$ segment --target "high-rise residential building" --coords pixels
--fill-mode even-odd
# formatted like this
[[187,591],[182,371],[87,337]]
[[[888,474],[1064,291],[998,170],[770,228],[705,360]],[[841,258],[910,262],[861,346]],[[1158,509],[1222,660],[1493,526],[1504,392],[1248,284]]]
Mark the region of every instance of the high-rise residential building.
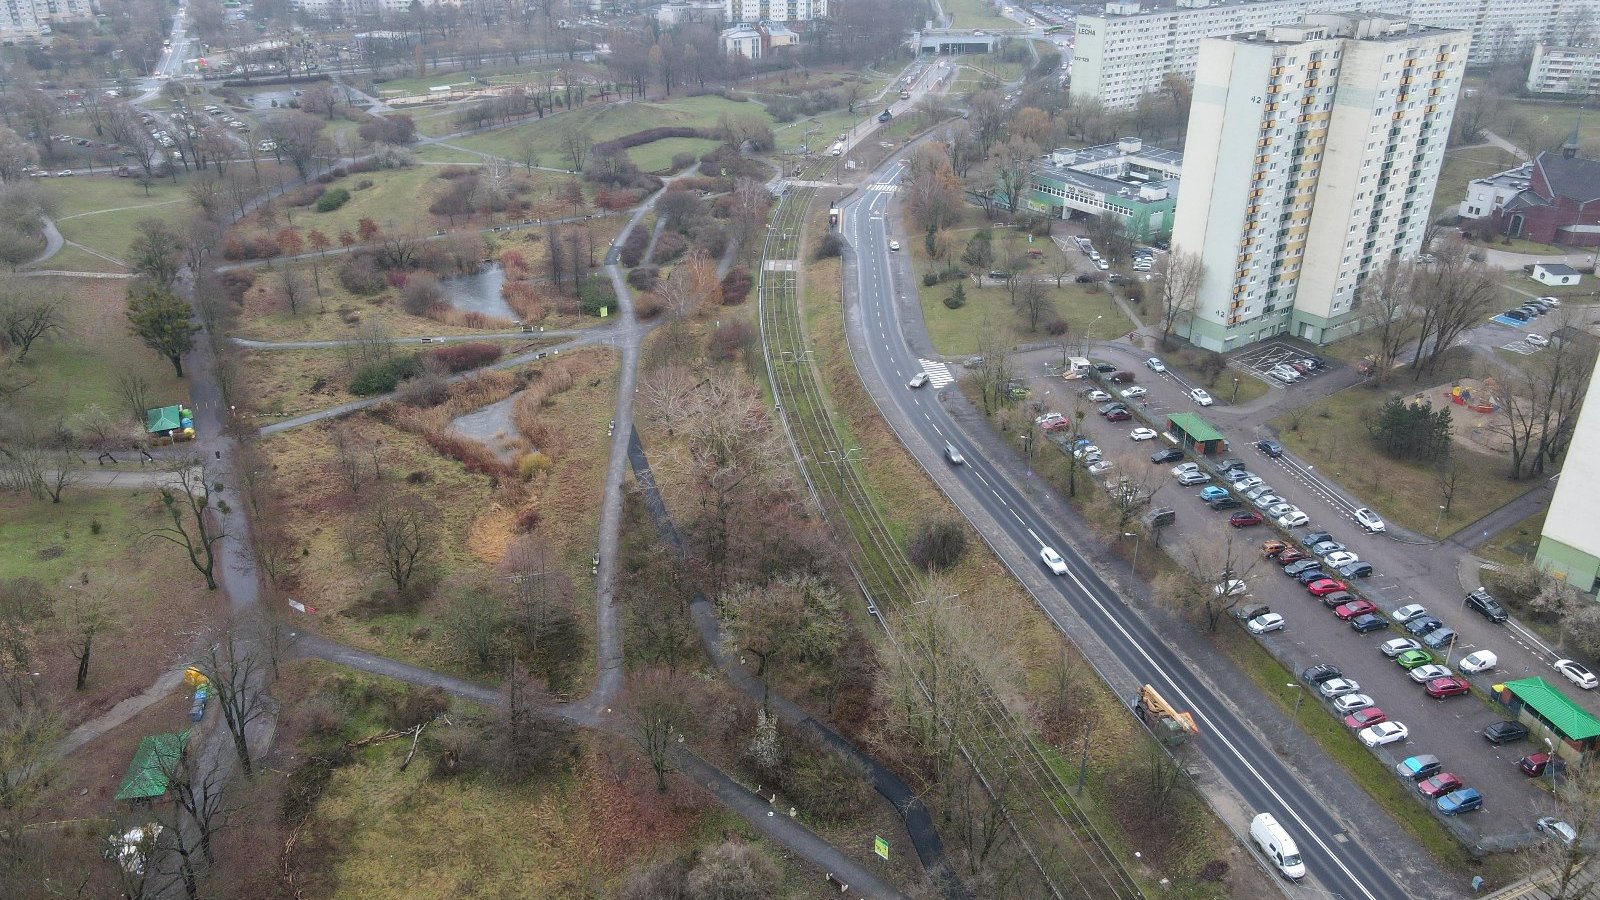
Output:
[[805,21],[826,17],[828,13],[828,0],[725,0],[726,20],[732,23],[765,21],[782,22]]
[[1111,108],[1131,107],[1141,95],[1159,89],[1164,76],[1171,72],[1188,81],[1194,76],[1200,42],[1206,38],[1247,32],[1299,22],[1306,15],[1323,13],[1392,15],[1417,24],[1471,32],[1471,63],[1478,66],[1520,57],[1539,43],[1583,43],[1600,35],[1600,0],[1253,0],[1175,0],[1175,5],[1119,0],[1106,5],[1104,14],[1078,16],[1069,87],[1074,99],[1095,100]]
[[1360,282],[1386,259],[1418,253],[1429,221],[1430,205],[1467,57],[1470,34],[1377,17],[1313,15],[1299,24],[1203,41],[1200,50],[1172,240],[1173,252],[1197,253],[1205,263],[1197,304],[1179,332],[1201,347],[1223,351],[1286,332],[1319,344],[1355,331],[1354,297]]
[[1594,499],[1600,492],[1600,466],[1592,465],[1595,453],[1600,453],[1600,379],[1600,366],[1595,366],[1566,454],[1568,464],[1563,467],[1548,509],[1535,559],[1536,564],[1583,592],[1594,593],[1600,577],[1600,532],[1592,522]]
[[1535,48],[1525,85],[1528,93],[1548,93],[1587,96],[1600,92],[1600,46],[1557,46],[1540,43]]
[[0,39],[9,40],[33,38],[51,34],[51,23],[92,19],[93,11],[91,0],[0,0]]

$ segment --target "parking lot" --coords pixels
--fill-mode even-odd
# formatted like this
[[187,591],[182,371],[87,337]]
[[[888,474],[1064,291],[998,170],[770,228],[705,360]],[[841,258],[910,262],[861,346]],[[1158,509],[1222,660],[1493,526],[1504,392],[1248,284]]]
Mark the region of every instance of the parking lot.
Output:
[[[1320,356],[1309,353],[1304,349],[1283,341],[1269,341],[1258,345],[1252,345],[1234,353],[1229,359],[1230,364],[1238,367],[1276,386],[1285,386],[1284,380],[1271,376],[1272,370],[1280,366],[1291,366],[1302,380],[1314,378],[1329,371],[1328,363]],[[1318,365],[1314,366],[1303,364],[1308,359],[1317,361]]]
[[[1445,820],[1470,843],[1503,848],[1530,839],[1533,819],[1554,811],[1546,792],[1514,768],[1519,757],[1547,749],[1539,736],[1496,746],[1481,736],[1484,728],[1507,717],[1488,698],[1493,683],[1538,675],[1594,712],[1596,699],[1573,687],[1548,666],[1556,655],[1535,636],[1513,623],[1497,625],[1464,608],[1465,593],[1453,564],[1430,546],[1408,545],[1387,534],[1368,534],[1352,520],[1357,503],[1310,467],[1287,455],[1274,459],[1252,448],[1253,435],[1230,435],[1229,456],[1238,457],[1278,495],[1310,515],[1310,525],[1293,530],[1297,536],[1324,529],[1375,569],[1370,578],[1352,579],[1352,590],[1370,599],[1386,619],[1397,607],[1421,603],[1459,635],[1453,644],[1439,649],[1437,662],[1453,667],[1462,657],[1479,649],[1490,649],[1499,656],[1499,668],[1469,677],[1475,693],[1443,700],[1432,700],[1404,669],[1378,651],[1384,641],[1409,635],[1396,625],[1368,634],[1356,633],[1272,561],[1255,554],[1254,566],[1243,576],[1249,587],[1240,605],[1264,604],[1287,619],[1286,629],[1260,637],[1270,651],[1295,673],[1317,663],[1331,663],[1359,684],[1391,720],[1406,723],[1409,739],[1375,751],[1390,765],[1413,754],[1435,753],[1448,771],[1484,794],[1484,810]],[[1153,372],[1130,359],[1117,359],[1118,368],[1134,372],[1145,394],[1126,402],[1137,418],[1112,424],[1096,414],[1086,398],[1085,434],[1118,466],[1151,467],[1149,455],[1167,446],[1161,439],[1133,442],[1130,433],[1144,415],[1157,430],[1165,424],[1165,412],[1205,411],[1184,396],[1185,386],[1172,376]],[[1166,471],[1173,463],[1165,463],[1150,505],[1176,508],[1176,523],[1163,531],[1162,541],[1181,560],[1184,546],[1229,534],[1228,511],[1212,511],[1197,495],[1205,485],[1180,487]],[[1090,382],[1050,379],[1047,396],[1035,391],[1050,410],[1072,414],[1074,394],[1091,386]],[[1252,545],[1282,536],[1275,528],[1242,528],[1232,536]],[[1331,716],[1333,710],[1307,685],[1282,690],[1308,692],[1305,705],[1322,704]],[[1100,385],[1113,396],[1130,385]],[[1242,511],[1255,508],[1239,497]]]

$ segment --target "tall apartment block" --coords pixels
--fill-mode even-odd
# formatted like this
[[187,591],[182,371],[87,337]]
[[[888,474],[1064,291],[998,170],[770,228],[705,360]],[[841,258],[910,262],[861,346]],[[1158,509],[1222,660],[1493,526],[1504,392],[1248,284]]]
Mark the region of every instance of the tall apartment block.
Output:
[[1164,76],[1170,72],[1190,81],[1194,76],[1200,44],[1203,39],[1298,23],[1304,16],[1321,13],[1393,15],[1415,23],[1471,32],[1471,64],[1482,65],[1522,56],[1539,43],[1580,43],[1600,36],[1600,0],[1261,0],[1249,1],[1175,0],[1175,6],[1119,0],[1106,4],[1104,14],[1078,17],[1071,71],[1071,94],[1075,100],[1095,100],[1110,108],[1127,108],[1143,94],[1158,89]]
[[1174,252],[1199,253],[1206,266],[1195,311],[1179,331],[1199,346],[1223,352],[1282,333],[1321,343],[1349,334],[1360,326],[1352,304],[1360,282],[1391,256],[1412,256],[1420,250],[1467,55],[1470,34],[1376,17],[1314,15],[1297,24],[1201,42],[1172,243]]
[[1588,46],[1574,47],[1539,44],[1535,49],[1525,84],[1528,93],[1549,93],[1588,96],[1600,91],[1600,47]]
[[726,20],[733,23],[765,21],[784,22],[796,22],[828,17],[827,0],[725,0]]
[[22,38],[35,38],[51,33],[51,23],[67,21],[91,19],[93,12],[91,0],[0,0],[0,39],[11,40]]

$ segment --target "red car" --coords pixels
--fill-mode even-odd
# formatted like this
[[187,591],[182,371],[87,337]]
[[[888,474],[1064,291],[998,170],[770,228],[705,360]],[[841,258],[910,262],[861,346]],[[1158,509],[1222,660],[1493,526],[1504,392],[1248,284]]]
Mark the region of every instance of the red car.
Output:
[[1310,558],[1308,554],[1300,550],[1291,548],[1284,550],[1276,555],[1276,559],[1280,564],[1287,565],[1292,563]]
[[1470,684],[1465,678],[1458,676],[1436,678],[1428,681],[1425,688],[1428,695],[1436,699],[1440,699],[1467,694],[1470,690]]
[[1515,765],[1528,777],[1538,777],[1544,775],[1549,767],[1554,766],[1559,770],[1562,764],[1560,760],[1553,757],[1551,753],[1545,752],[1538,752],[1519,759]]
[[1334,609],[1335,614],[1340,620],[1347,621],[1357,616],[1376,612],[1376,607],[1368,601],[1359,599]]
[[[1344,591],[1348,589],[1348,585],[1340,580],[1329,578],[1313,582],[1306,587],[1313,596],[1322,596],[1339,591]],[[1368,603],[1368,607],[1360,612],[1372,612],[1373,608]]]
[[1105,415],[1105,419],[1109,422],[1117,422],[1126,421],[1132,419],[1131,413],[1125,409],[1120,410],[1115,410]]
[[1260,514],[1252,511],[1245,511],[1232,514],[1229,519],[1229,523],[1232,527],[1240,528],[1259,525],[1263,523],[1264,519]]
[[1346,726],[1354,730],[1358,730],[1369,726],[1388,721],[1387,714],[1377,707],[1369,707],[1357,711],[1345,717],[1343,721]]
[[1455,775],[1448,773],[1442,773],[1426,779],[1417,785],[1419,790],[1427,797],[1434,798],[1447,794],[1464,787],[1463,782]]

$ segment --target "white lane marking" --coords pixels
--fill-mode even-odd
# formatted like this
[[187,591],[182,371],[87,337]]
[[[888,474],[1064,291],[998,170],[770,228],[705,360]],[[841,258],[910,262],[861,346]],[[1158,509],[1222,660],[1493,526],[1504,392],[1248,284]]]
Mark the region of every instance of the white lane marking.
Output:
[[941,388],[951,383],[955,380],[947,365],[941,362],[926,359],[918,358],[918,362],[921,366],[923,371],[929,376],[930,383],[936,388]]
[[1041,546],[1045,546],[1045,542],[1039,536],[1032,528],[1027,528],[1028,532],[1035,542]]

